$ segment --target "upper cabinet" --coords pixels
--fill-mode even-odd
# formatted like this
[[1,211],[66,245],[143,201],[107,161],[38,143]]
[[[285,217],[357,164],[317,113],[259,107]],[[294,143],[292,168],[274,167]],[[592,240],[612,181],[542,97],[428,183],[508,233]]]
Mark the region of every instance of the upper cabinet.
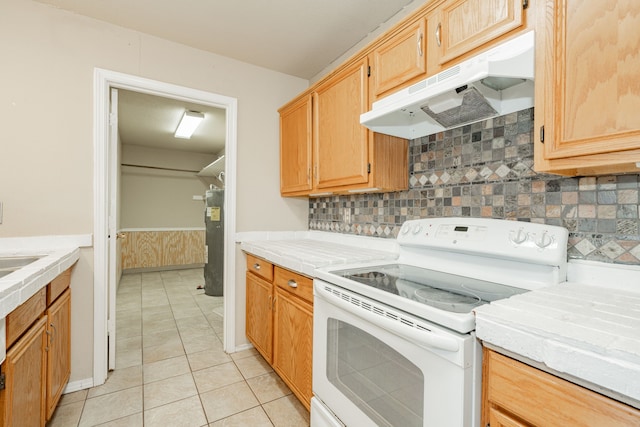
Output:
[[393,36],[380,45],[373,49],[371,56],[372,67],[372,93],[374,100],[379,98],[406,82],[416,77],[423,77],[427,71],[426,66],[427,53],[426,48],[426,19],[420,19]]
[[535,170],[570,175],[585,175],[640,171],[640,115],[637,110],[640,105],[640,87],[638,75],[640,62],[640,2],[634,1],[584,2],[579,0],[551,1],[537,1],[536,69],[535,142]]
[[366,183],[368,179],[368,157],[367,128],[360,125],[359,118],[368,109],[367,86],[368,62],[366,58],[356,62],[322,84],[315,89],[314,131],[315,147],[315,172],[316,188],[320,189]]
[[280,175],[281,193],[291,195],[309,193],[312,188],[312,95],[305,94],[297,100],[280,109]]
[[[523,10],[527,2],[522,0],[487,0],[483,1],[471,0],[449,0],[442,3],[431,19],[434,37],[439,48],[439,64],[444,64],[488,43],[513,30],[524,28],[525,24],[525,16]],[[435,19],[439,20],[436,25]]]
[[280,151],[281,195],[286,196],[317,196],[336,193],[397,191],[408,188],[408,141],[400,138],[374,134],[359,123],[360,115],[368,110],[369,76],[368,58],[364,56],[354,61],[280,109]]

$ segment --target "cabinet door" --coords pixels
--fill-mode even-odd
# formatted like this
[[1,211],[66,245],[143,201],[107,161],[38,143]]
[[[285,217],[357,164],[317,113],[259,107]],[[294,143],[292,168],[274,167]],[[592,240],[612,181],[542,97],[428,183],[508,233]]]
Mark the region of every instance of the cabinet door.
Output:
[[421,19],[416,22],[391,38],[383,44],[373,50],[372,78],[373,94],[376,99],[382,94],[396,88],[415,77],[425,75],[426,71],[426,59],[427,55],[425,37],[425,20]]
[[[551,1],[541,2],[537,15],[543,17],[538,23],[536,58],[544,58],[543,65],[536,68],[536,105],[537,145],[544,158],[536,157],[536,169],[553,171],[574,167],[581,174],[580,168],[610,166],[601,172],[638,171],[634,163],[640,161],[640,115],[637,110],[640,103],[640,86],[637,81],[640,67],[640,1],[585,2],[577,0]],[[545,160],[563,159],[548,164]]]
[[277,373],[281,376],[304,405],[309,409],[312,395],[312,350],[313,314],[311,305],[281,289],[276,289],[274,344],[274,357],[273,366]]
[[70,376],[71,366],[71,290],[67,289],[49,308],[47,312],[48,322],[48,343],[49,341],[47,356],[47,394],[46,398],[47,406],[47,420],[51,417]]
[[448,0],[440,8],[440,24],[433,29],[435,37],[440,48],[440,63],[443,64],[464,54],[512,30],[523,26],[523,0]]
[[273,318],[272,303],[273,301],[272,284],[261,279],[251,273],[247,272],[246,277],[246,332],[247,336],[268,363],[272,363]]
[[46,394],[45,390],[46,376],[46,358],[45,354],[47,342],[46,329],[47,317],[43,315],[7,352],[6,358],[2,365],[2,371],[5,375],[5,389],[0,390],[0,427],[40,427],[45,425],[45,406]]
[[360,124],[360,115],[367,111],[367,76],[368,70],[367,59],[365,58],[347,67],[316,88],[314,101],[315,181],[318,189],[368,183],[368,130]]
[[280,110],[280,182],[282,195],[295,195],[308,194],[312,187],[311,171],[312,165],[312,100],[311,95],[304,95],[303,97]]

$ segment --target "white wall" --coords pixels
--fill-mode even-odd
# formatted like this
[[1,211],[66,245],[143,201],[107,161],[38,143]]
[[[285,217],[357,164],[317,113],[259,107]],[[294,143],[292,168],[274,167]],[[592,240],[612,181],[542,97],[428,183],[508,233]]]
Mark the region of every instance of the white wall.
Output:
[[[308,86],[307,81],[243,63],[77,15],[27,0],[1,0],[0,5],[0,94],[0,116],[3,124],[2,147],[0,154],[0,200],[4,205],[0,236],[7,237],[45,235],[84,234],[93,233],[93,74],[96,67],[125,73],[238,98],[238,132],[237,231],[307,229],[308,200],[284,199],[279,196],[278,135],[278,108]],[[72,278],[72,382],[92,377],[93,343],[93,249],[84,249]],[[236,271],[236,285],[239,289],[236,310],[236,318],[244,319],[244,271]],[[241,329],[236,333],[239,344],[246,340]]]

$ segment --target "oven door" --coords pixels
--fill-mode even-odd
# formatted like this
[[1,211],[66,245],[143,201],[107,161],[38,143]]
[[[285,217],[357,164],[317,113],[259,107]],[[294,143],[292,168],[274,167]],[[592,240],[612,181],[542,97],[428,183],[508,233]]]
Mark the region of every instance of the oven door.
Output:
[[[437,326],[403,312],[316,279],[314,285],[313,393],[316,398],[346,426],[404,426],[409,427],[438,426],[465,427],[478,425],[479,419],[480,376],[480,350],[474,334],[460,334]],[[314,417],[312,413],[312,427],[319,427],[313,423]]]

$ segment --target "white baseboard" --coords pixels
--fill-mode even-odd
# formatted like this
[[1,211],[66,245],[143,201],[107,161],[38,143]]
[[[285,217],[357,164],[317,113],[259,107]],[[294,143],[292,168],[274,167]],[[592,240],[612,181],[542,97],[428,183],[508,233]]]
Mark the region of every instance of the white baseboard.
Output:
[[63,389],[63,394],[66,394],[86,389],[93,387],[94,383],[93,378],[88,378],[84,379],[71,382],[68,382],[64,390]]

